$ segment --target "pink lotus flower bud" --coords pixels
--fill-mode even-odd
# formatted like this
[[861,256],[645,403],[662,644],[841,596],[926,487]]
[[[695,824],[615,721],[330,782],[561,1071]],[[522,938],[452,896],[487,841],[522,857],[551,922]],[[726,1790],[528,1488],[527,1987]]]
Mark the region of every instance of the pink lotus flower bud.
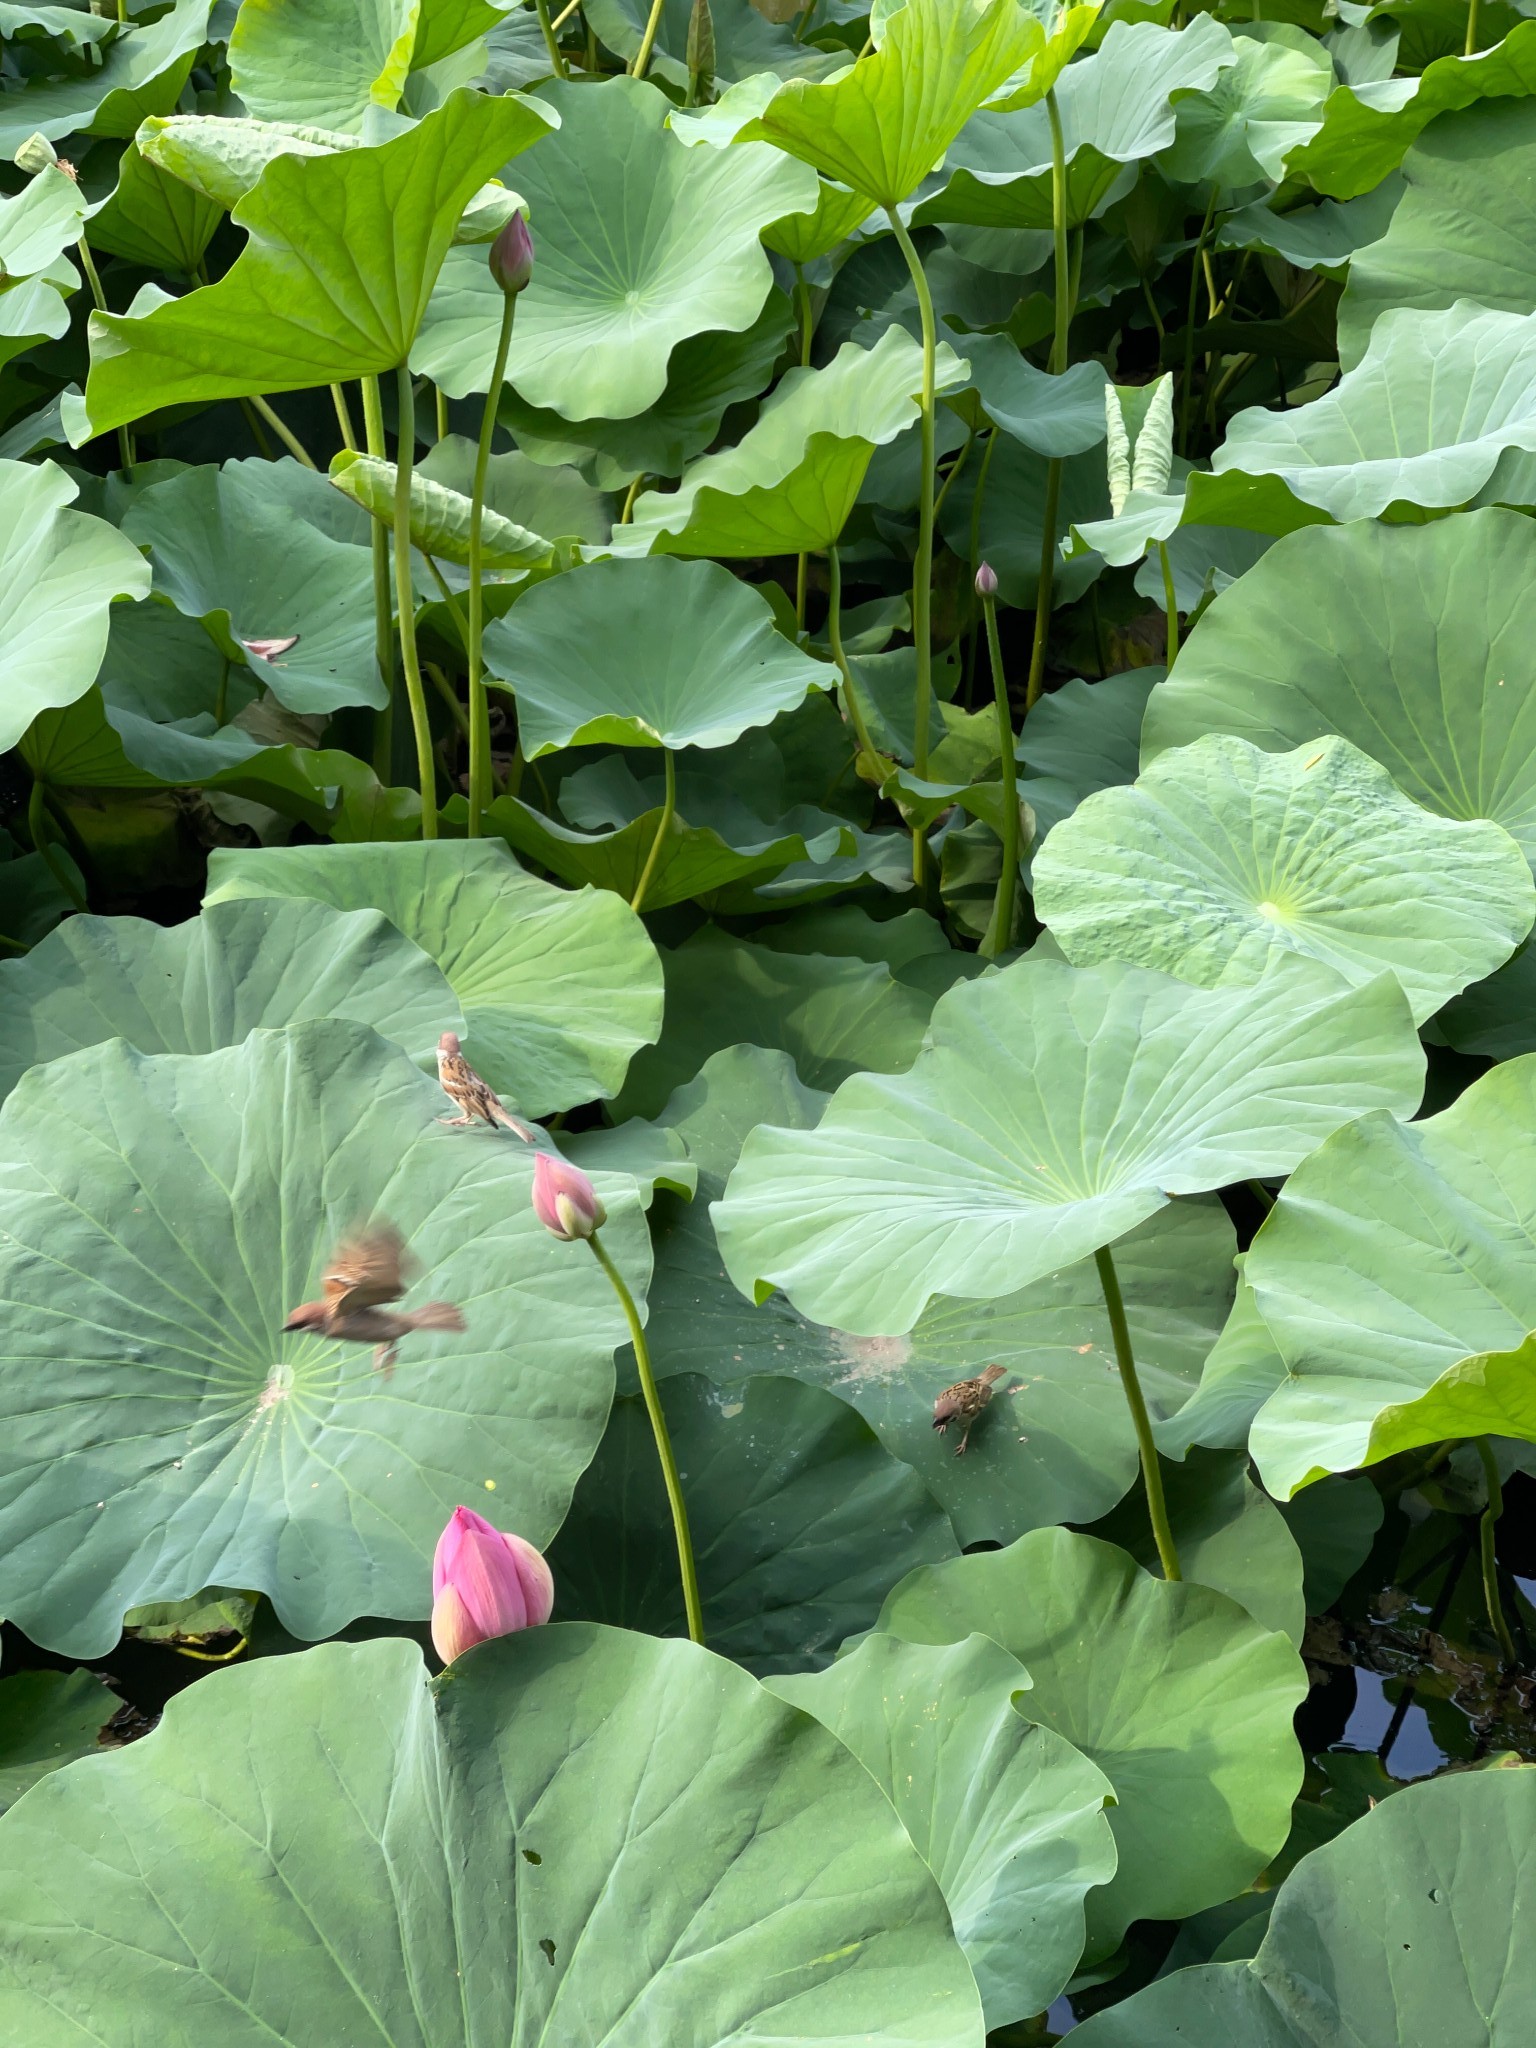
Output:
[[550,1618],[554,1599],[553,1578],[542,1554],[532,1545],[514,1534],[499,1531],[476,1513],[462,1506],[455,1509],[436,1546],[433,1569],[432,1643],[446,1665],[481,1642],[543,1624]]
[[534,260],[534,249],[530,232],[523,214],[519,211],[514,213],[491,244],[488,260],[492,276],[506,295],[514,296],[522,291],[530,281]]
[[556,1236],[566,1240],[588,1239],[607,1221],[606,1210],[591,1181],[578,1168],[550,1154],[541,1152],[535,1158],[532,1195],[534,1210],[540,1221]]
[[998,581],[995,571],[984,560],[978,567],[975,577],[975,587],[977,594],[984,599],[995,597],[998,589]]

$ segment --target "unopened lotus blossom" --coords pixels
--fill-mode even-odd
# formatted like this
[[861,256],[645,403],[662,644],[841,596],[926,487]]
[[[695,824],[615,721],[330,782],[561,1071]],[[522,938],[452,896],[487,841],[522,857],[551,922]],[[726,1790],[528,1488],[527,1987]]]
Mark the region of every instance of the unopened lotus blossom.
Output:
[[998,589],[998,580],[996,574],[989,563],[984,561],[979,564],[975,577],[975,588],[978,595],[984,598],[995,597]]
[[433,1567],[432,1641],[441,1660],[448,1665],[478,1643],[546,1623],[554,1602],[553,1580],[545,1558],[533,1545],[516,1535],[499,1530],[471,1509],[457,1506],[436,1545]]
[[550,1154],[541,1153],[535,1158],[532,1193],[534,1211],[546,1228],[563,1240],[588,1239],[607,1221],[606,1210],[590,1179],[578,1168]]
[[533,242],[526,221],[520,210],[513,214],[491,244],[488,261],[492,276],[503,292],[510,297],[519,294],[530,281],[534,260]]

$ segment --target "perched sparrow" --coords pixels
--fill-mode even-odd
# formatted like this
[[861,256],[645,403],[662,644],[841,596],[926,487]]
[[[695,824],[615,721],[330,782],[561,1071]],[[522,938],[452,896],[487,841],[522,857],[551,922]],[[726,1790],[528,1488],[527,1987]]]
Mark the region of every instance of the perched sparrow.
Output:
[[437,1054],[440,1086],[462,1113],[458,1117],[438,1119],[441,1123],[453,1127],[464,1127],[480,1121],[493,1128],[498,1124],[505,1126],[525,1143],[534,1143],[538,1134],[533,1127],[507,1110],[497,1095],[462,1055],[458,1035],[446,1030],[440,1037]]
[[940,1434],[946,1434],[951,1419],[960,1419],[964,1426],[956,1452],[958,1457],[965,1453],[972,1428],[991,1399],[994,1383],[1004,1377],[1007,1369],[994,1364],[975,1377],[956,1382],[941,1392],[934,1402],[933,1428]]
[[464,1330],[461,1310],[447,1302],[430,1302],[415,1311],[391,1312],[382,1305],[399,1299],[405,1290],[408,1253],[400,1233],[388,1222],[376,1222],[352,1232],[338,1244],[322,1282],[322,1298],[293,1309],[283,1326],[286,1331],[307,1330],[335,1340],[375,1345],[374,1369],[388,1371],[394,1364],[398,1342],[413,1330]]

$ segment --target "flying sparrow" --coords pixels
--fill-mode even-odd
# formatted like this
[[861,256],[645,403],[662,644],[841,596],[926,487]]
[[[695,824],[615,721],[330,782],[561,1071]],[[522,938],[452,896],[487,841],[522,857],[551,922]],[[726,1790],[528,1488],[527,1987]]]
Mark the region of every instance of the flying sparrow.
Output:
[[993,1364],[977,1376],[956,1382],[941,1392],[934,1402],[933,1428],[940,1434],[946,1434],[951,1419],[959,1419],[964,1425],[955,1456],[964,1455],[972,1428],[992,1397],[994,1383],[1006,1376],[1006,1368]]
[[375,1222],[349,1233],[337,1246],[322,1280],[322,1298],[293,1309],[283,1326],[285,1331],[306,1330],[336,1340],[375,1345],[374,1368],[388,1372],[393,1366],[399,1341],[414,1330],[464,1330],[462,1312],[453,1304],[432,1301],[411,1312],[390,1312],[383,1305],[396,1300],[405,1292],[408,1256],[402,1235],[388,1222]]
[[538,1134],[532,1126],[507,1110],[497,1095],[462,1055],[458,1034],[446,1030],[440,1037],[437,1054],[440,1086],[462,1113],[456,1117],[437,1120],[451,1127],[465,1127],[479,1121],[493,1128],[498,1124],[505,1126],[525,1143],[534,1143]]

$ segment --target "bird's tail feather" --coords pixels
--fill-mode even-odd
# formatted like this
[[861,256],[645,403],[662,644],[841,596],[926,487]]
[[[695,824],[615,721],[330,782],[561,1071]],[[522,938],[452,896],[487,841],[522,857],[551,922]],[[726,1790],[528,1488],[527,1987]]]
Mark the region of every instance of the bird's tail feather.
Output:
[[411,1327],[418,1330],[443,1330],[461,1332],[466,1328],[462,1313],[456,1305],[445,1302],[429,1302],[401,1319],[409,1322]]

